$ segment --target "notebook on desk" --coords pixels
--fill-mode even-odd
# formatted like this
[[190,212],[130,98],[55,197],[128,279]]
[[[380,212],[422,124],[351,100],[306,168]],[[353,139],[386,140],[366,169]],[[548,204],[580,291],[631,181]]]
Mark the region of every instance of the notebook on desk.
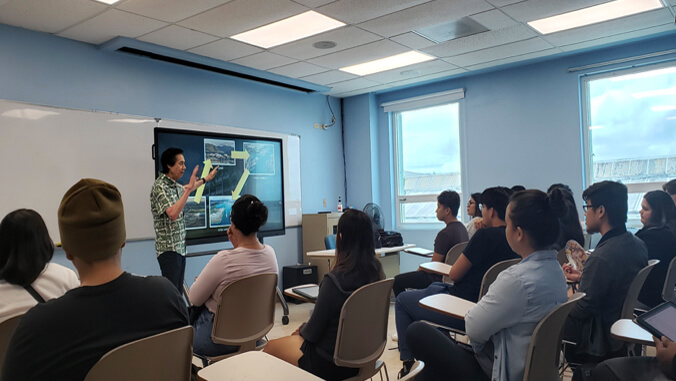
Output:
[[316,300],[318,296],[319,289],[319,285],[313,285],[309,286],[306,286],[302,287],[292,288],[292,291],[297,294],[301,296],[310,300]]

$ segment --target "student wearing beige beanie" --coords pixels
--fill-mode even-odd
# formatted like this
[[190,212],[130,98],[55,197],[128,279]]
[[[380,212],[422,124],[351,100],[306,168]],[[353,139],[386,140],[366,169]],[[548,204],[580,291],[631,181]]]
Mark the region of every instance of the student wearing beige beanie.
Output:
[[72,261],[80,276],[81,286],[48,303],[40,303],[24,315],[9,344],[2,376],[2,380],[83,380],[93,365],[107,352],[123,344],[188,324],[187,310],[179,293],[169,281],[161,277],[140,277],[124,272],[121,267],[121,258],[126,236],[122,198],[116,187],[103,181],[94,179],[82,179],[65,193],[58,210],[58,220],[62,243],[67,258]]

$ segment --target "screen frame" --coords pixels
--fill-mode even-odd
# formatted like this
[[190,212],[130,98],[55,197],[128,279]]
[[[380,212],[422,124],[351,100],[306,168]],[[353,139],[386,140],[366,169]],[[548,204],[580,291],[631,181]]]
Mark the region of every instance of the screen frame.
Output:
[[[231,133],[222,133],[210,131],[180,129],[160,127],[155,127],[153,134],[152,157],[155,162],[155,171],[154,178],[157,179],[162,171],[160,159],[161,154],[158,149],[158,136],[163,133],[172,134],[197,136],[207,138],[230,139],[238,139],[264,141],[279,143],[280,151],[279,149],[281,172],[281,199],[282,203],[281,222],[281,229],[263,230],[256,233],[259,238],[285,235],[286,219],[285,212],[286,208],[284,162],[284,142],[282,138]],[[188,238],[186,235],[186,246],[192,246],[213,243],[228,242],[227,230],[219,234],[214,234],[206,237]],[[265,224],[262,228],[265,229]]]
[[[659,314],[670,308],[676,310],[676,305],[673,303],[669,301],[662,303],[652,309],[641,315],[633,319],[634,322],[641,327],[652,334],[654,336],[660,338],[666,335],[661,332],[658,328],[646,321],[649,318]],[[676,340],[676,337],[670,338],[667,336],[671,341]]]

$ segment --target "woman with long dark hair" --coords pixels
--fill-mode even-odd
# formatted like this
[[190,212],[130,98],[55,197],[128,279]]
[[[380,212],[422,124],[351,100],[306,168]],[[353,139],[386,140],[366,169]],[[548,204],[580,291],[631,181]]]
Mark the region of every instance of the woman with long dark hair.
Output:
[[470,239],[477,230],[476,225],[481,221],[482,217],[482,212],[480,206],[480,199],[481,193],[472,193],[467,205],[467,214],[472,218],[465,226],[468,232],[469,237]]
[[501,272],[488,291],[465,316],[466,331],[472,346],[471,350],[463,348],[449,337],[428,324],[421,322],[413,323],[407,330],[407,339],[415,358],[424,362],[425,366],[417,380],[522,380],[530,340],[537,323],[554,308],[567,300],[565,278],[556,258],[556,252],[550,248],[558,237],[559,229],[558,219],[566,211],[561,192],[557,189],[549,195],[538,190],[519,191],[513,195],[506,212],[506,237],[511,249],[523,258],[521,262]]
[[635,233],[647,246],[649,259],[659,259],[660,261],[653,269],[646,280],[638,298],[641,303],[648,307],[654,307],[663,301],[661,295],[669,264],[676,254],[676,235],[670,228],[676,217],[676,208],[672,199],[666,192],[659,190],[645,193],[641,206],[640,214],[643,228]]
[[69,290],[79,286],[79,281],[75,272],[63,266],[50,262],[54,252],[54,247],[46,226],[41,216],[33,210],[27,209],[18,209],[6,215],[0,224],[0,296],[0,322],[11,316],[28,310],[38,303],[38,299],[30,293],[31,288],[40,297],[46,301],[61,296]]
[[359,370],[355,368],[339,367],[333,362],[333,358],[341,310],[343,305],[352,292],[363,286],[384,278],[382,266],[375,256],[375,250],[371,220],[365,213],[350,208],[339,218],[336,240],[336,261],[332,270],[325,276],[320,288],[315,307],[310,319],[299,328],[293,335],[269,341],[264,351],[314,374],[325,380],[341,380],[355,376]]
[[248,276],[265,273],[278,273],[278,266],[274,249],[268,245],[264,245],[258,240],[257,233],[267,220],[268,209],[259,199],[252,195],[243,195],[235,201],[232,207],[230,218],[231,224],[228,230],[228,237],[233,246],[233,250],[223,250],[216,254],[207,264],[190,289],[189,294],[190,302],[196,306],[205,306],[195,324],[193,351],[199,355],[210,356],[218,356],[236,351],[237,347],[214,343],[211,338],[214,315],[218,307],[218,299],[223,289],[232,282]]
[[558,251],[565,247],[566,243],[571,240],[575,241],[582,247],[584,247],[584,236],[574,198],[570,187],[564,184],[552,184],[549,188],[547,193],[551,195],[553,189],[558,189],[562,192],[560,194],[566,207],[563,215],[559,219],[560,227],[559,236],[552,248]]

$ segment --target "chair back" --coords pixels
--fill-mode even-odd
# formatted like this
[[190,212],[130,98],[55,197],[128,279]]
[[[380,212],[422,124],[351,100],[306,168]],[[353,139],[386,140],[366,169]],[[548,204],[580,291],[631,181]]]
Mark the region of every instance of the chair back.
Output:
[[407,375],[399,379],[399,381],[411,381],[415,380],[416,376],[423,370],[424,366],[424,362],[422,361],[415,361]]
[[676,294],[675,290],[676,282],[676,256],[671,261],[669,265],[665,281],[662,292],[662,299],[665,301],[669,301],[676,304]]
[[624,302],[621,314],[620,319],[632,319],[634,316],[634,311],[640,291],[642,288],[645,281],[653,267],[661,261],[655,259],[648,260],[648,265],[639,271],[631,283]]
[[212,341],[215,343],[240,347],[238,351],[230,355],[257,349],[256,342],[261,339],[270,331],[274,324],[274,319],[277,283],[277,273],[263,273],[239,279],[225,287],[219,297],[217,311],[214,317],[212,336]]
[[23,312],[12,316],[0,323],[0,375],[2,372],[4,361],[5,355],[12,335],[15,329],[24,313]]
[[189,381],[191,376],[193,333],[192,325],[179,328],[158,334],[122,345],[106,353],[87,374],[85,381],[146,380],[181,381]]
[[[394,280],[390,278],[363,286],[351,294],[343,305],[341,312],[334,355],[335,365],[354,368],[360,368],[360,378],[365,379],[373,376],[376,372],[375,362],[382,354],[387,342],[387,334],[388,318],[390,307],[390,295]],[[362,374],[373,370],[372,374]]]
[[487,270],[482,279],[482,281],[479,296],[479,300],[486,294],[490,286],[496,279],[499,273],[512,266],[520,262],[522,258],[516,258],[499,262],[494,265]]
[[[469,242],[462,242],[455,245],[451,248],[448,251],[445,258],[445,263],[452,266],[459,257],[463,252],[468,243]],[[451,279],[448,275],[444,275],[442,279],[443,283],[451,283]]]
[[559,381],[559,367],[562,342],[562,332],[565,321],[575,302],[585,296],[585,293],[578,292],[571,296],[568,301],[557,306],[544,317],[538,324],[535,329],[531,338],[526,360],[523,381]]
[[336,236],[335,234],[331,234],[324,237],[325,248],[326,250],[335,249],[336,247]]

